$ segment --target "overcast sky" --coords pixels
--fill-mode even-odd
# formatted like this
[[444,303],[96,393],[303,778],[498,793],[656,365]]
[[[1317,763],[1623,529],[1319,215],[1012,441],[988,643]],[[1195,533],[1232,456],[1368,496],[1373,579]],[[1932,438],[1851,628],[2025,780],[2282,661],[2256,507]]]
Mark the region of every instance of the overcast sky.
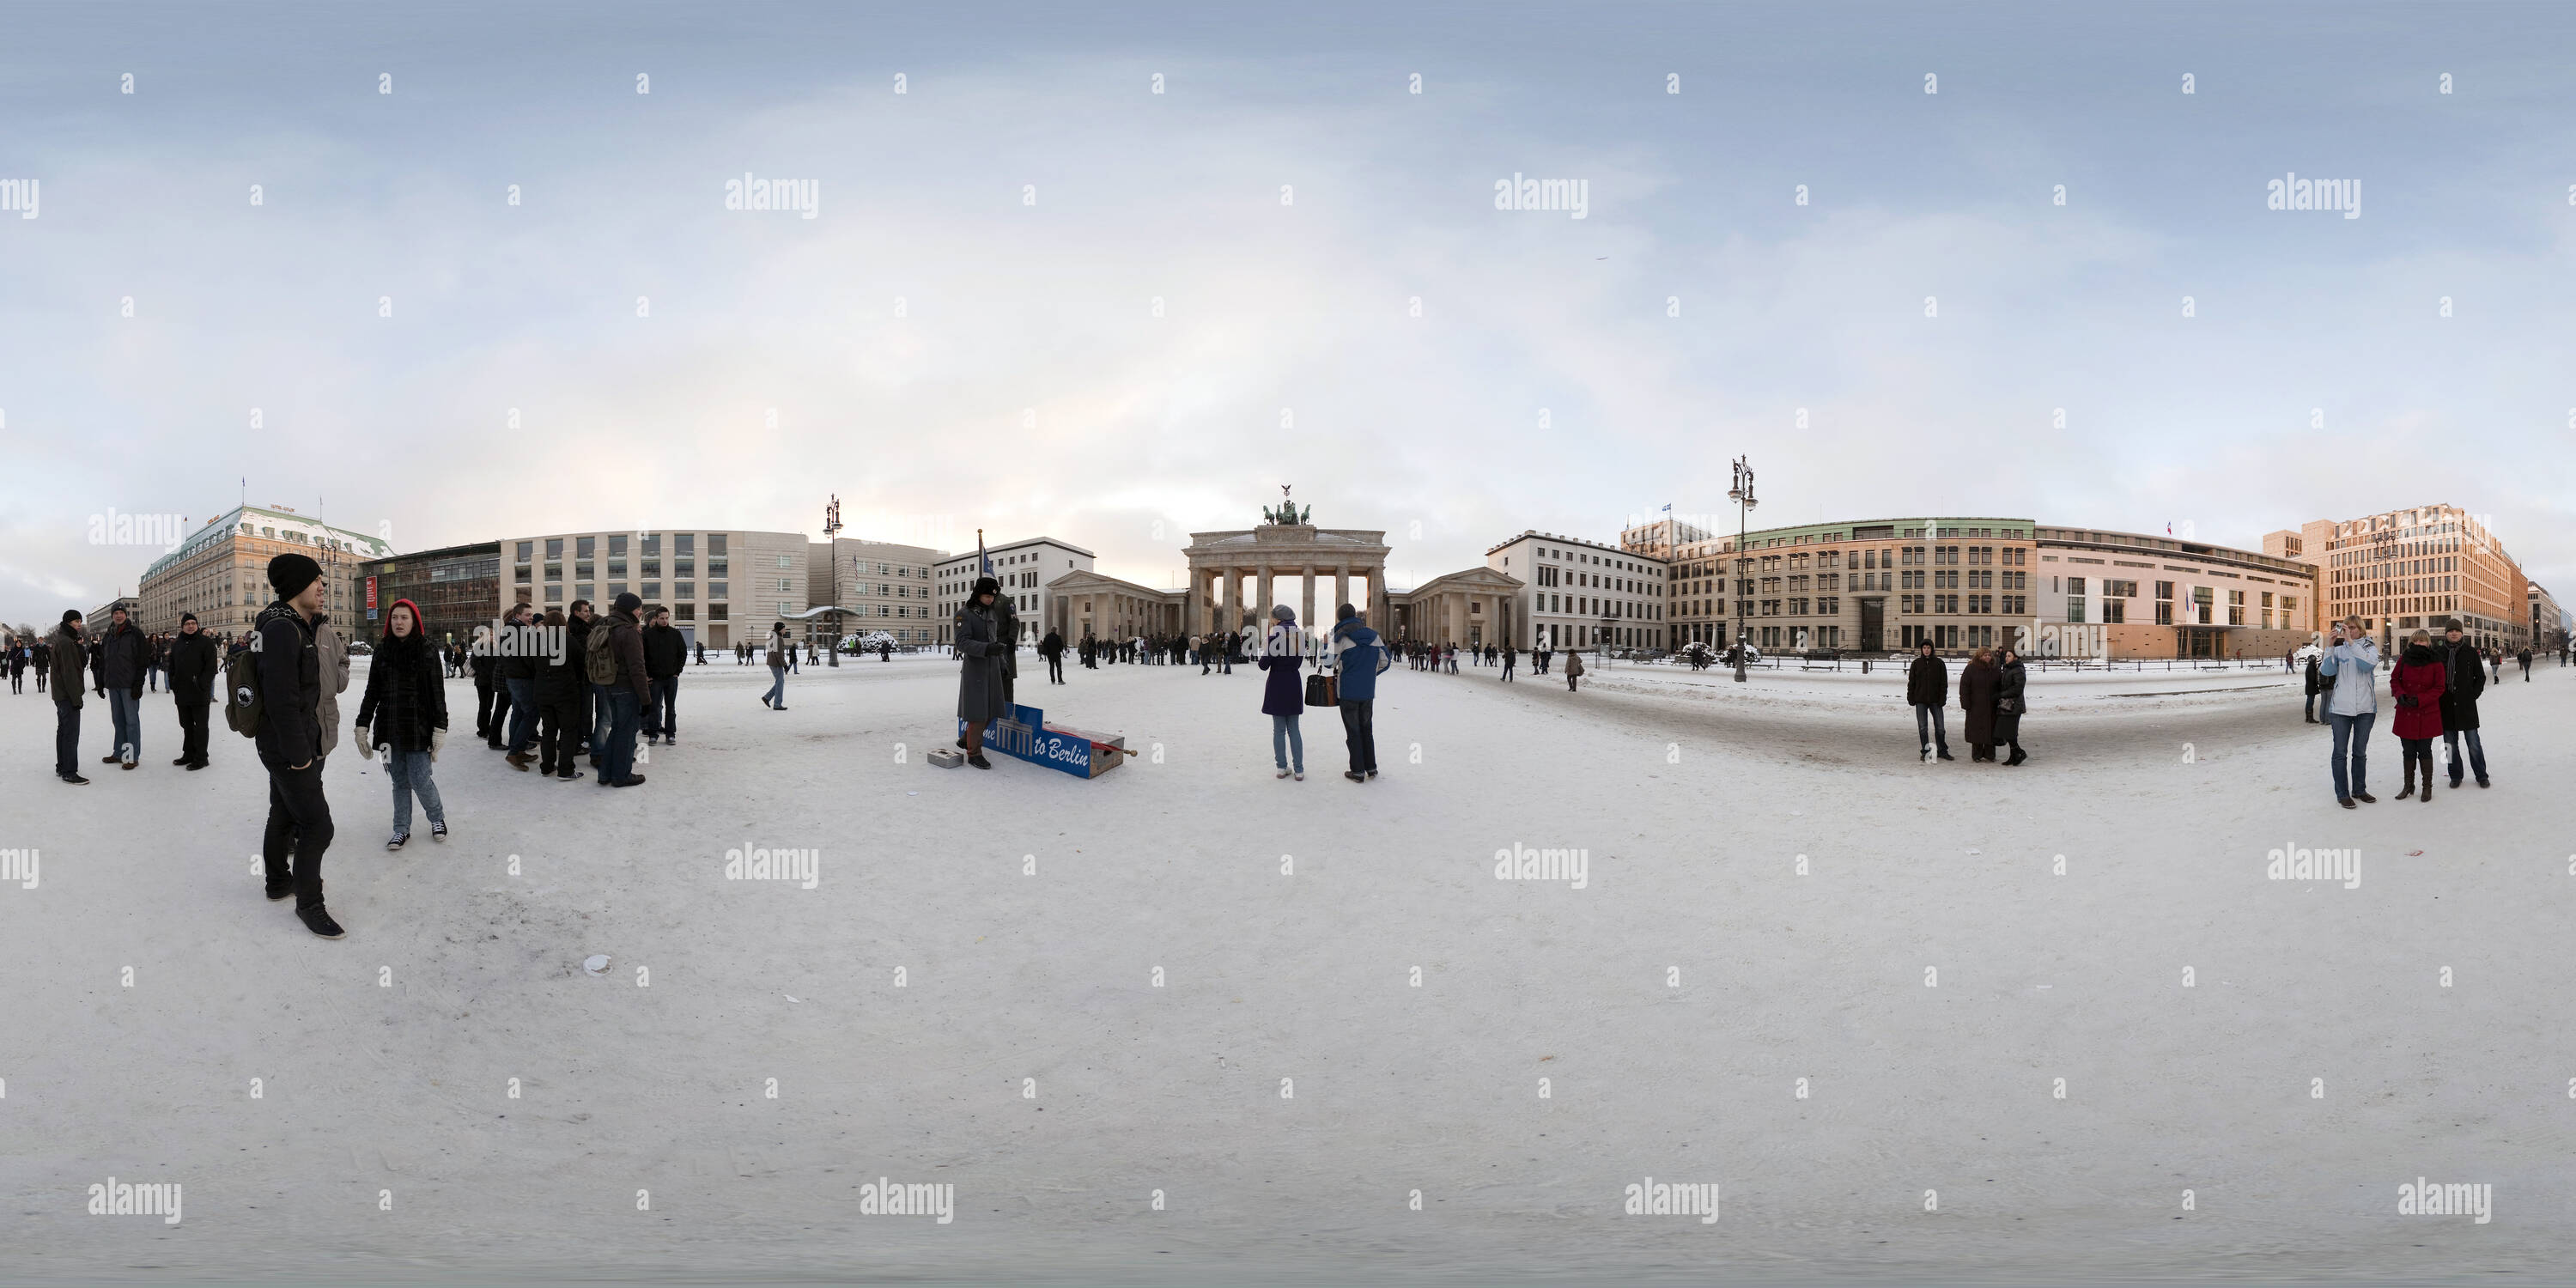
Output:
[[[1996,515],[2256,545],[2265,530],[2435,501],[2479,511],[2538,581],[2575,596],[2576,7],[2557,5],[1240,6],[418,5],[195,5],[14,5],[0,15],[0,178],[39,181],[37,218],[0,210],[0,618],[39,622],[130,589],[158,549],[91,543],[93,515],[216,515],[248,493],[419,549],[517,533],[612,527],[817,529],[834,491],[853,535],[961,547],[1045,533],[1097,551],[1106,573],[1174,585],[1188,531],[1249,526],[1287,482],[1321,525],[1387,529],[1399,585],[1465,566],[1524,527],[1603,540],[1663,506],[1726,523],[1730,457],[1754,458],[1768,524],[1933,513]],[[2360,215],[2266,209],[2268,180],[2357,180]],[[727,179],[812,180],[816,214],[726,210]],[[1496,180],[1581,179],[1585,212],[1496,210]]]

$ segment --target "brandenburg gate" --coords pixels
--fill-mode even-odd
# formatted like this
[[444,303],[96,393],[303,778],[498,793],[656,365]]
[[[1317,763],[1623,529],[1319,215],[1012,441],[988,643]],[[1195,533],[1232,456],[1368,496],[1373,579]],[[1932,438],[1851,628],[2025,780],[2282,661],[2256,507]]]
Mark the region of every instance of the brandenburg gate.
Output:
[[[1299,622],[1301,629],[1320,635],[1331,630],[1331,615],[1342,601],[1355,604],[1381,632],[1391,619],[1384,565],[1389,552],[1382,530],[1320,529],[1308,522],[1308,510],[1283,501],[1279,507],[1264,507],[1262,526],[1247,530],[1193,533],[1184,551],[1189,569],[1186,629],[1197,635],[1213,629],[1240,629],[1249,622],[1263,628],[1273,603],[1274,577],[1301,578],[1304,586]],[[1322,578],[1332,578],[1332,600],[1317,617],[1316,584]],[[1246,576],[1257,583],[1249,601],[1241,596]],[[1365,584],[1362,595],[1352,595],[1350,583],[1355,576]]]

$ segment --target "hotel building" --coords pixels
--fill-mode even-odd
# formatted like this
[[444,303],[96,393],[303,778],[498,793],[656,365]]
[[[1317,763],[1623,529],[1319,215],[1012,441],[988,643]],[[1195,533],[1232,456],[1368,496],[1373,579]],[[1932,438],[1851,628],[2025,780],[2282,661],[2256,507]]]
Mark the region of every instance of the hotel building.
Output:
[[2295,557],[2318,567],[2325,612],[2320,624],[2357,615],[2385,649],[2400,635],[2420,628],[2438,633],[2445,620],[2457,619],[2467,637],[2477,645],[2515,651],[2530,639],[2529,581],[2480,517],[2448,504],[2437,504],[2390,511],[2357,519],[2309,521],[2296,533],[2281,530],[2265,537],[2266,554],[2298,547]]
[[148,566],[139,585],[131,620],[146,633],[176,632],[182,613],[194,613],[205,631],[234,634],[250,629],[258,613],[276,598],[266,579],[266,566],[275,555],[292,551],[313,557],[324,569],[324,612],[354,639],[353,623],[360,621],[359,562],[392,554],[392,545],[378,538],[332,527],[283,507],[240,507],[213,520]]

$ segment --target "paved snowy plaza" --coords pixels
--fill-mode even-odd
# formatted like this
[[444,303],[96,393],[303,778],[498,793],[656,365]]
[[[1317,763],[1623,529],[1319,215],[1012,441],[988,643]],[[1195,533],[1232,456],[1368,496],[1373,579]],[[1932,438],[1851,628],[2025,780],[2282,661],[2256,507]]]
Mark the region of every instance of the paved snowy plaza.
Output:
[[[314,939],[253,875],[266,791],[249,743],[216,726],[212,769],[183,773],[167,695],[148,695],[143,768],[108,768],[105,704],[86,708],[87,788],[53,782],[49,701],[0,697],[0,849],[37,853],[36,880],[0,883],[0,1189],[11,1198],[0,1276],[272,1279],[282,1263],[319,1275],[631,1273],[1179,1280],[1825,1277],[2458,1275],[2562,1265],[2575,1210],[2566,928],[2576,889],[2565,826],[2576,675],[2552,665],[2491,687],[2482,709],[2494,786],[2401,803],[2386,715],[2372,745],[2372,807],[2338,810],[2326,781],[2325,738],[2280,672],[2128,672],[2034,679],[2024,766],[1917,763],[1900,678],[1609,667],[1572,696],[1557,676],[1388,672],[1377,709],[1382,779],[1349,784],[1332,713],[1306,718],[1307,781],[1274,780],[1258,673],[1117,665],[1051,689],[1025,654],[1020,699],[1144,754],[1093,782],[998,757],[991,773],[924,763],[952,734],[955,664],[930,657],[805,671],[770,713],[759,668],[694,667],[682,684],[679,747],[649,749],[646,786],[617,792],[518,773],[470,740],[472,685],[449,682],[457,733],[436,770],[454,836],[387,855],[387,780],[344,742],[327,773],[339,834],[324,871],[346,941]],[[179,1183],[184,1218],[88,1216],[89,1185]],[[2398,1215],[2401,1183],[2491,1184],[2492,1218]],[[2357,882],[2268,879],[2268,850],[2358,850]],[[1626,1213],[1629,1185],[1716,1185],[1718,1217]],[[727,879],[728,851],[813,852],[815,879]],[[951,1216],[875,1214],[879,1182],[953,1187]],[[1579,853],[1581,879],[1497,879],[1498,850]]]

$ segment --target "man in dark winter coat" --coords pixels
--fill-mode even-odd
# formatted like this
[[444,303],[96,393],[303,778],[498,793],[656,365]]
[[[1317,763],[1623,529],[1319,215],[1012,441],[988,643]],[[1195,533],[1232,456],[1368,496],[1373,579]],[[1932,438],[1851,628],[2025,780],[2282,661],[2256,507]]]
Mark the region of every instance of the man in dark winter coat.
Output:
[[[2480,788],[2490,786],[2479,727],[2478,701],[2488,680],[2473,647],[2466,642],[2459,624],[2452,622],[2445,627],[2445,643],[2440,650],[2448,682],[2438,702],[2452,789],[2461,788],[2465,770],[2473,770]],[[2462,756],[2462,739],[2466,739],[2467,759]]]
[[[585,775],[575,767],[581,727],[586,727],[588,688],[584,649],[575,645],[572,627],[560,610],[550,610],[543,622],[548,637],[564,642],[562,652],[536,659],[537,677],[534,683],[534,710],[541,722],[539,772],[571,783]],[[513,766],[524,770],[528,759],[523,753],[510,758]],[[581,633],[586,645],[586,624]]]
[[1373,722],[1374,691],[1380,671],[1388,665],[1388,656],[1379,635],[1366,625],[1353,604],[1345,603],[1337,607],[1337,623],[1331,634],[1337,704],[1344,724],[1350,766],[1343,777],[1362,784],[1378,775]]
[[1935,655],[1933,645],[1927,640],[1918,645],[1917,656],[1908,667],[1907,700],[1915,709],[1922,760],[1932,760],[1937,749],[1937,759],[1947,761],[1956,759],[1947,751],[1945,715],[1949,686],[1946,664]]
[[495,729],[496,715],[506,715],[509,700],[501,669],[502,660],[497,647],[496,633],[491,626],[477,626],[469,650],[469,666],[477,697],[476,736],[490,745],[499,742],[499,731]]
[[183,733],[183,753],[173,764],[196,770],[207,767],[209,710],[214,685],[220,681],[220,659],[212,638],[205,634],[195,614],[183,614],[179,634],[171,643],[168,656],[171,691]]
[[128,771],[136,766],[140,753],[140,704],[150,666],[152,646],[148,638],[133,626],[124,607],[112,609],[110,627],[94,642],[97,653],[95,683],[109,704],[115,739],[111,753],[101,763],[121,763]]
[[600,785],[624,788],[645,783],[645,777],[632,772],[641,711],[652,690],[638,615],[642,600],[630,591],[617,596],[607,617],[594,623],[593,629],[610,630],[609,648],[616,662],[616,679],[601,689],[611,719],[605,747],[600,748]]
[[2305,702],[2304,713],[2304,723],[2319,723],[2315,715],[2316,700],[2319,694],[2330,689],[2321,675],[2318,656],[2311,656],[2305,664],[2304,679]]
[[644,731],[648,744],[676,741],[675,705],[677,680],[687,666],[687,637],[670,624],[670,612],[663,608],[654,613],[650,624],[643,628],[642,637],[649,691],[643,717]]
[[[257,618],[261,715],[255,746],[269,777],[269,808],[263,848],[267,896],[273,900],[295,896],[298,916],[314,934],[335,940],[345,934],[326,909],[319,863],[334,836],[333,820],[322,786],[321,713],[322,663],[315,641],[313,619],[321,612],[321,566],[305,555],[289,553],[272,558],[266,574],[278,597]],[[290,873],[289,839],[294,840]]]
[[90,781],[80,774],[77,764],[80,716],[85,688],[83,673],[87,650],[83,635],[83,615],[76,610],[66,610],[56,630],[49,636],[46,645],[50,690],[57,709],[56,774],[61,780],[78,786]]
[[511,628],[510,637],[522,642],[517,650],[505,649],[497,670],[504,689],[492,713],[489,735],[512,755],[526,757],[537,727],[536,680],[541,663],[536,650],[528,646],[539,638],[527,629],[534,624],[534,614],[528,604],[515,602],[505,624]]

